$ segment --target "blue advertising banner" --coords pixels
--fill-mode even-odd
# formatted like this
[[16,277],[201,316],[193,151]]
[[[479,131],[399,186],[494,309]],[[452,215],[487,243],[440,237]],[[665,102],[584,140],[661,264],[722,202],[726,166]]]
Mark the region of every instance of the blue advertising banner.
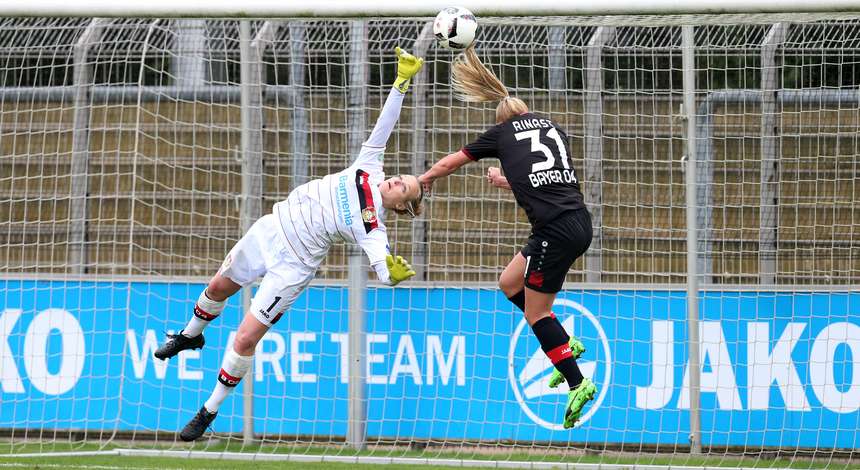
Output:
[[[582,290],[561,292],[554,311],[567,330],[584,341],[587,351],[578,362],[584,374],[595,381],[599,392],[576,429],[560,429],[566,390],[547,387],[552,367],[521,315],[495,290],[463,288],[370,288],[367,297],[367,403],[369,435],[405,439],[460,439],[685,444],[689,435],[689,405],[685,292],[644,290]],[[0,281],[0,428],[179,430],[205,401],[215,383],[222,356],[241,318],[237,295],[207,332],[203,351],[187,351],[164,363],[151,356],[166,331],[181,330],[203,285],[183,283]],[[860,448],[860,294],[837,292],[723,292],[703,292],[701,311],[702,441],[704,445],[761,447]],[[309,288],[259,345],[254,362],[254,381],[256,432],[265,434],[345,436],[347,423],[347,290],[341,286]],[[215,431],[241,431],[241,384],[222,408],[214,425]]]

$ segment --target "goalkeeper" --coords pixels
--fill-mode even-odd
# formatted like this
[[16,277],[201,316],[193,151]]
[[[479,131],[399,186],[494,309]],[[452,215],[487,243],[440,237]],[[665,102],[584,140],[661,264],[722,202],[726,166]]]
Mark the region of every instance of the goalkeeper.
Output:
[[422,211],[423,189],[414,175],[400,175],[385,180],[383,169],[383,155],[387,141],[399,117],[403,100],[411,79],[423,65],[423,61],[396,47],[398,62],[396,79],[373,130],[353,164],[344,170],[304,184],[291,191],[286,200],[276,203],[272,213],[258,219],[227,255],[221,267],[198,298],[190,321],[178,335],[167,335],[167,341],[153,354],[164,361],[184,350],[202,348],[204,344],[203,329],[222,312],[228,297],[262,276],[261,283],[237,332],[232,347],[226,352],[212,395],[179,434],[183,441],[192,441],[200,437],[215,418],[223,401],[242,379],[252,362],[256,345],[270,328],[275,324],[314,277],[316,271],[334,242],[341,240],[357,243],[365,252],[380,281],[392,287],[416,274],[402,257],[390,255],[384,219],[389,211],[414,217]]

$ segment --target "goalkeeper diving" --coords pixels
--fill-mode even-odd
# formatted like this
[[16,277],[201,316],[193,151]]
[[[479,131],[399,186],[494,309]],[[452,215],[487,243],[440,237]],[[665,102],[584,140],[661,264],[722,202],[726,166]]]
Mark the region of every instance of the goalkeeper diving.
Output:
[[339,240],[356,243],[362,248],[381,282],[392,287],[416,274],[404,257],[391,255],[384,220],[390,211],[414,218],[422,211],[423,188],[414,175],[400,175],[385,179],[383,157],[386,144],[399,117],[404,97],[412,78],[422,67],[424,61],[397,47],[395,51],[397,55],[397,76],[374,128],[355,160],[348,168],[296,187],[286,199],[275,204],[272,213],[258,219],[227,255],[221,267],[199,296],[188,324],[177,335],[168,334],[165,343],[156,350],[155,357],[165,360],[187,349],[198,349],[204,346],[203,330],[223,311],[227,298],[262,276],[259,287],[229,349],[225,354],[212,394],[179,434],[182,440],[191,441],[200,438],[215,418],[222,403],[241,380],[250,367],[257,344],[271,327],[278,322],[311,280],[333,244]]

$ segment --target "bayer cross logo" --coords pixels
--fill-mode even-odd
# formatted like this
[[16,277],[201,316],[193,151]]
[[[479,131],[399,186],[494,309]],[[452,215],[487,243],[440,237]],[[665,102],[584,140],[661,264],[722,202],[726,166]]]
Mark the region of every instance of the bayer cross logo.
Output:
[[[549,388],[548,383],[554,367],[541,348],[525,319],[522,319],[513,334],[508,355],[508,377],[516,399],[527,416],[538,425],[551,430],[562,430],[563,412],[567,397],[568,388],[565,383],[555,389]],[[584,376],[592,379],[598,388],[598,394],[593,402],[586,406],[585,412],[577,423],[577,427],[587,421],[599,408],[609,387],[611,372],[611,357],[608,339],[600,324],[590,311],[578,303],[567,299],[555,299],[554,310],[567,333],[580,339],[588,350],[577,362]]]

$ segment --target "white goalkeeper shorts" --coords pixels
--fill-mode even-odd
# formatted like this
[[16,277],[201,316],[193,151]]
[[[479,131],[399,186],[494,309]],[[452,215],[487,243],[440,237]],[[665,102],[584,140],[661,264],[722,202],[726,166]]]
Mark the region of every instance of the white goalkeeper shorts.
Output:
[[274,215],[270,214],[258,219],[227,255],[218,273],[244,287],[262,276],[262,280],[251,302],[250,311],[260,322],[270,327],[276,323],[293,303],[314,277],[318,266],[309,266],[299,260],[285,244],[278,231],[281,230]]

